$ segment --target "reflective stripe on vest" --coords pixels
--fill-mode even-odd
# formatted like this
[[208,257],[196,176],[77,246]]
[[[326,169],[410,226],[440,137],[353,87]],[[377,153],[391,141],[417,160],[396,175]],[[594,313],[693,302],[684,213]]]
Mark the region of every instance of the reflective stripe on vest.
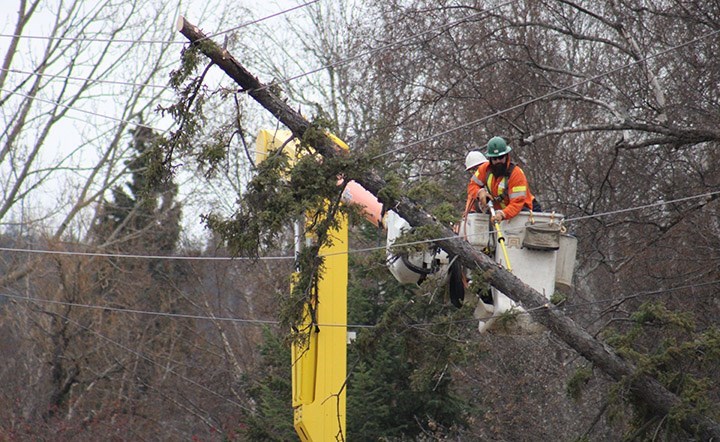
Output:
[[512,199],[519,197],[525,197],[527,194],[527,190],[526,186],[516,186],[511,189],[511,194],[510,192],[509,198]]

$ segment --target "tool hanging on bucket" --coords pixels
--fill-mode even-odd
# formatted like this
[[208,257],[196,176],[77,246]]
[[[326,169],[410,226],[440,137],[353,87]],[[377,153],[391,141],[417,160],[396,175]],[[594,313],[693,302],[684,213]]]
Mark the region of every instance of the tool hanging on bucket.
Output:
[[494,206],[491,198],[487,203],[491,215],[491,219],[495,219],[494,224],[498,239],[498,243],[500,243],[503,253],[505,260],[506,267],[509,272],[512,272],[511,264],[509,259],[504,237],[500,228],[500,224],[496,219]]

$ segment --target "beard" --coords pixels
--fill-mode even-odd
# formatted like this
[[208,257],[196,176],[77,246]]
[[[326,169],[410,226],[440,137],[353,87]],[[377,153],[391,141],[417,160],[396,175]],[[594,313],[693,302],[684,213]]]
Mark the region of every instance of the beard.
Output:
[[503,163],[494,163],[490,165],[490,168],[493,175],[500,177],[505,175],[507,171],[507,167],[506,162],[501,162]]

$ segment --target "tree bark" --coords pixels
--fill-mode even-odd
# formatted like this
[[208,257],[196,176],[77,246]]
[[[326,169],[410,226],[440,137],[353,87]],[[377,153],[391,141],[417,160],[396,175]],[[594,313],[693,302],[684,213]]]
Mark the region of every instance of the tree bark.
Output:
[[[548,302],[546,298],[483,254],[477,253],[471,245],[453,234],[449,228],[441,226],[443,238],[453,238],[437,240],[436,244],[450,254],[459,258],[465,267],[483,269],[486,280],[513,300],[528,309],[533,319],[545,327],[608,375],[617,381],[627,382],[633,393],[659,415],[667,415],[675,408],[682,405],[680,398],[668,390],[655,379],[639,372],[632,363],[623,359],[607,346],[579,326]],[[210,40],[195,26],[180,17],[177,23],[177,30],[193,44],[197,44],[204,55],[217,65],[244,90],[291,130],[300,139],[312,124],[275,95],[226,51]],[[698,413],[686,413],[679,421],[687,432],[699,436],[704,440],[720,440],[720,425],[712,419]],[[406,196],[396,200],[383,202],[386,207],[391,207],[413,226],[436,225],[436,220]],[[377,196],[387,183],[376,173],[371,172],[365,176],[354,178],[357,182]],[[328,157],[345,154],[327,136],[312,146],[322,155]]]

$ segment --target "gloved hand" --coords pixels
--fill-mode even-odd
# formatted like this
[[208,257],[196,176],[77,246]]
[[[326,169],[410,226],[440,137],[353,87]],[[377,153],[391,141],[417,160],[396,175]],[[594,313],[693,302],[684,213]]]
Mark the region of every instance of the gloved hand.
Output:
[[487,206],[487,202],[490,198],[490,196],[486,189],[484,187],[479,189],[476,198],[483,209]]
[[504,212],[501,210],[496,210],[494,216],[491,217],[491,220],[494,224],[494,222],[498,222],[502,221],[505,217]]

